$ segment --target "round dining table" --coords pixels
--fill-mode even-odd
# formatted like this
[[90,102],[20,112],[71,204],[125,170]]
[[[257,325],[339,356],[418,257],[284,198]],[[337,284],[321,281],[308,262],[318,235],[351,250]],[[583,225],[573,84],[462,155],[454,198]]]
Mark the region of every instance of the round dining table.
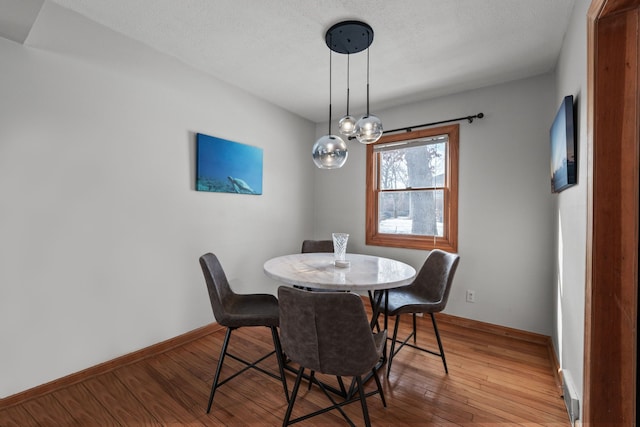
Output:
[[267,276],[286,284],[303,287],[339,291],[354,291],[352,292],[383,290],[404,286],[412,282],[416,274],[416,270],[412,266],[396,260],[370,255],[346,253],[346,260],[349,266],[335,266],[333,253],[299,253],[272,258],[264,263],[264,271]]
[[[383,296],[385,298],[384,323],[384,329],[387,329],[388,319],[386,310],[388,299],[388,290],[410,284],[415,277],[416,271],[413,267],[400,261],[382,257],[370,255],[347,253],[346,258],[348,266],[336,266],[333,253],[297,253],[273,258],[265,262],[263,267],[266,275],[287,285],[296,286],[312,290],[317,289],[337,291],[368,292],[373,314],[371,321],[372,328],[376,325]],[[381,291],[374,299],[374,293],[377,289]]]

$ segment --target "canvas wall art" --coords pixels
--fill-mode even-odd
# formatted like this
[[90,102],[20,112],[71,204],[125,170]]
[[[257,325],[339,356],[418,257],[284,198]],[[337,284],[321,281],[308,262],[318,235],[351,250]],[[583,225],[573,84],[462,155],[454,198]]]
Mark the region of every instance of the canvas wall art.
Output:
[[564,98],[555,118],[550,130],[551,150],[551,184],[552,192],[557,193],[577,183],[576,140],[574,121],[574,113],[573,96],[569,95]]
[[197,191],[245,194],[258,195],[262,194],[263,156],[263,149],[203,134],[197,133],[197,151],[196,186]]

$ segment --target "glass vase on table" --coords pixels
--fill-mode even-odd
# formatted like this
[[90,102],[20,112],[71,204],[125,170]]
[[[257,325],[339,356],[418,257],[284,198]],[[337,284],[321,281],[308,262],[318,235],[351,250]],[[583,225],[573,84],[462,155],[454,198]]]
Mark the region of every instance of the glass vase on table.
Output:
[[337,267],[350,267],[350,262],[346,260],[346,251],[349,234],[345,233],[332,233],[333,242],[334,246],[334,265]]

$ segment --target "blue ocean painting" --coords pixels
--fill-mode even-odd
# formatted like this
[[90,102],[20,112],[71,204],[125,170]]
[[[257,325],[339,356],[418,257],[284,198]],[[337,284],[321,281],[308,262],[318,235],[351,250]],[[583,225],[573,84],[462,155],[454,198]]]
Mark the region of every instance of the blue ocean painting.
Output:
[[197,150],[196,191],[218,192],[261,195],[262,193],[263,157],[263,149],[203,134],[197,133]]
[[556,193],[576,184],[576,155],[573,101],[573,96],[571,95],[565,97],[550,129],[551,149],[551,183],[552,191]]
[[554,122],[551,128],[550,134],[551,142],[551,160],[552,186],[556,189],[562,188],[568,186],[567,163],[568,163],[567,154],[566,121],[564,115],[560,114]]

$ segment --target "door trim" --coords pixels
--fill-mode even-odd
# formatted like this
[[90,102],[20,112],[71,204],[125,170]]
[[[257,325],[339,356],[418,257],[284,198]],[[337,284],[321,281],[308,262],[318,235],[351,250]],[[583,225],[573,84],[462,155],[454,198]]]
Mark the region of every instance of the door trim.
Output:
[[634,425],[636,418],[636,400],[638,245],[638,198],[639,108],[638,37],[640,0],[593,0],[587,15],[587,59],[588,63],[587,78],[587,142],[588,148],[587,177],[587,257],[586,262],[583,426],[616,425]]

